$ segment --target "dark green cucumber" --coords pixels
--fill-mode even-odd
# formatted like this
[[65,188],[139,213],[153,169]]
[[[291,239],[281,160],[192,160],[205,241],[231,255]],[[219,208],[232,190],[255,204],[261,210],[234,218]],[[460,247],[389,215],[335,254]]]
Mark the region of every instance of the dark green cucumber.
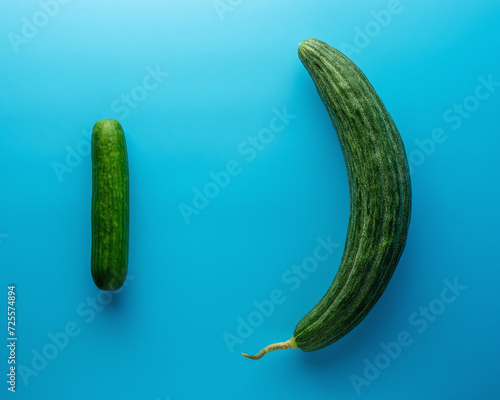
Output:
[[92,190],[91,213],[92,235],[91,264],[91,271],[94,282],[99,289],[112,291],[120,288],[126,280],[128,265],[129,228],[129,183],[127,149],[123,129],[118,121],[110,119],[104,119],[98,121],[93,128],[91,142],[92,168]]
[[395,124],[381,100],[364,74],[353,62],[340,52],[327,44],[315,39],[308,39],[299,44],[299,57],[309,73],[330,116],[342,148],[347,169],[350,191],[350,216],[343,256],[337,274],[325,295],[297,325],[292,338],[288,341],[267,346],[255,356],[246,356],[255,360],[272,350],[296,348],[306,351],[313,351],[326,347],[346,335],[364,319],[383,293],[392,277],[405,246],[410,222],[411,206],[411,188],[409,168],[403,143]]

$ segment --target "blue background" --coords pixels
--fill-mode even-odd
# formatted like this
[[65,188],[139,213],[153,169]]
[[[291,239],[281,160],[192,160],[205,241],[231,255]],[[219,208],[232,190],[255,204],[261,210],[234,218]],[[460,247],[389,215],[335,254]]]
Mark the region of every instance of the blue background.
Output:
[[[212,398],[244,399],[309,398],[498,399],[499,263],[497,253],[499,234],[498,150],[500,143],[500,86],[500,45],[500,3],[492,1],[338,1],[147,1],[68,1],[57,3],[46,1],[1,2],[0,9],[1,98],[0,161],[0,298],[6,310],[8,283],[17,285],[17,393],[7,393],[7,346],[1,346],[2,398],[33,399],[179,399]],[[340,261],[349,214],[348,184],[342,153],[331,123],[308,74],[297,57],[297,44],[313,36],[345,51],[369,77],[400,129],[412,167],[413,213],[407,247],[389,287],[369,316],[349,335],[326,349],[311,354],[295,350],[271,353],[257,363],[241,357],[240,352],[254,353],[269,343],[288,339],[300,318],[317,302],[329,285]],[[88,134],[100,118],[116,118],[122,123],[128,142],[131,190],[129,279],[120,294],[99,293],[90,276],[90,218],[91,168]],[[196,189],[214,188],[212,174],[225,170],[229,161],[238,164],[238,173],[197,213],[184,219],[179,206],[193,205]],[[312,273],[290,283],[291,269],[313,255],[319,238],[340,244]],[[284,109],[294,117],[249,159],[242,149]],[[406,333],[411,343],[388,359],[382,348]],[[442,302],[445,280],[460,285],[460,295]],[[256,308],[276,293],[280,301],[262,315]],[[426,325],[420,313],[430,306],[431,314]],[[370,363],[382,366],[378,371],[364,371]],[[4,313],[1,331],[6,336],[7,317]],[[254,327],[238,328],[249,317]],[[162,72],[151,81],[151,69]],[[354,374],[365,384],[353,384]]]

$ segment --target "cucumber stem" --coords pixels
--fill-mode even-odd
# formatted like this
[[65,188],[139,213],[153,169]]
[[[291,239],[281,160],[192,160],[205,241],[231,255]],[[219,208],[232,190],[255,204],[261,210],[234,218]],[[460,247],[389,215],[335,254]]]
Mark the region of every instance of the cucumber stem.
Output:
[[292,348],[298,348],[295,343],[295,341],[293,337],[292,338],[284,342],[282,342],[271,344],[267,346],[262,349],[255,355],[254,356],[243,353],[241,354],[245,357],[253,360],[257,360],[261,358],[266,354],[272,351],[279,350],[284,350]]

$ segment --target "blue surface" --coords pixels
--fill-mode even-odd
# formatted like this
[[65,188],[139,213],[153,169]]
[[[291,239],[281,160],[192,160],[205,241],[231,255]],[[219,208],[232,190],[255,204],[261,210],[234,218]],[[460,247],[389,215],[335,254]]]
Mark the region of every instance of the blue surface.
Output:
[[[326,399],[498,399],[499,263],[496,252],[499,236],[498,150],[500,143],[500,6],[499,2],[413,1],[318,1],[313,4],[295,1],[167,1],[41,1],[3,2],[0,6],[1,99],[0,298],[4,305],[0,332],[7,336],[7,285],[16,284],[16,394],[7,392],[8,348],[2,345],[0,367],[4,380],[1,398],[58,399]],[[369,77],[399,126],[412,167],[413,213],[407,248],[386,293],[362,324],[339,342],[318,352],[278,351],[255,363],[240,356],[241,351],[253,353],[269,343],[289,339],[298,320],[316,303],[333,279],[340,259],[349,215],[348,187],[344,162],[337,138],[312,82],[296,54],[299,41],[313,36],[345,51]],[[122,123],[128,142],[131,193],[129,280],[120,294],[99,293],[90,276],[90,219],[91,165],[88,136],[95,121],[113,117]],[[309,269],[319,240],[338,244],[307,274],[297,275],[297,264]],[[196,197],[197,190],[208,190],[209,200]],[[180,212],[197,201],[196,213]]]

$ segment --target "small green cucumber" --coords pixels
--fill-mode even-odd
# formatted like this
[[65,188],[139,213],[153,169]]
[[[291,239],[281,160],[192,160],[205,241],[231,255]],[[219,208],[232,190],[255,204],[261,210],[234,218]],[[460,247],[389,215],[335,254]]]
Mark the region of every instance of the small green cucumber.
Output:
[[118,121],[110,119],[101,119],[93,126],[91,141],[92,177],[91,224],[92,232],[91,255],[91,274],[96,285],[99,289],[111,291],[119,289],[126,280],[128,265],[129,227],[129,183],[127,149],[123,129]]
[[337,274],[325,295],[297,325],[291,339],[265,347],[256,356],[242,355],[257,360],[270,351],[291,348],[313,351],[323,348],[337,341],[357,326],[367,315],[384,292],[395,270],[405,246],[410,222],[411,206],[411,188],[409,168],[403,143],[395,124],[381,100],[364,74],[350,59],[324,42],[314,39],[308,39],[299,44],[299,57],[309,73],[330,116],[341,145],[347,169],[350,192],[350,215],[344,251]]

